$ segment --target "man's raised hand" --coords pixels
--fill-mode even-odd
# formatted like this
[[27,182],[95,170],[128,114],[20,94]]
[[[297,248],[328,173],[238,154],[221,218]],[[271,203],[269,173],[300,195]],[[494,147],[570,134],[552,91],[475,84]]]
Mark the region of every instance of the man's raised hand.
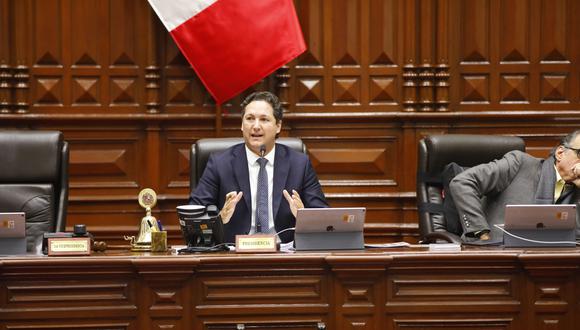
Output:
[[240,192],[233,191],[226,194],[226,199],[223,207],[221,211],[220,212],[220,216],[224,224],[227,224],[230,220],[235,210],[236,205],[240,201],[243,194],[244,193],[240,191]]

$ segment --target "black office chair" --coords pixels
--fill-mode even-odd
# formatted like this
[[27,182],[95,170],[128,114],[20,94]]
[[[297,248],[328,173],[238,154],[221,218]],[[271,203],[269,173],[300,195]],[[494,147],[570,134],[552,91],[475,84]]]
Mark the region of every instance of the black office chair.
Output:
[[[237,144],[244,142],[243,137],[237,138],[210,138],[200,139],[191,146],[190,155],[190,191],[193,191],[197,185],[202,174],[206,166],[208,160],[211,153],[222,151]],[[287,146],[295,150],[303,153],[307,153],[306,147],[300,138],[282,137],[276,140],[276,142]]]
[[69,157],[68,144],[63,139],[62,132],[52,131],[0,131],[0,212],[24,212],[26,216],[27,251],[38,251],[43,233],[65,230],[68,199],[68,167]]
[[461,243],[459,233],[450,232],[455,228],[461,228],[456,219],[448,219],[442,211],[434,210],[433,205],[439,205],[443,204],[441,173],[447,164],[454,162],[463,167],[472,167],[476,165],[489,162],[500,158],[506,153],[513,150],[525,151],[525,143],[520,137],[503,136],[451,134],[447,135],[436,135],[428,136],[421,140],[418,145],[417,194],[417,201],[419,212],[419,223],[420,239],[422,243],[434,243],[438,241]]

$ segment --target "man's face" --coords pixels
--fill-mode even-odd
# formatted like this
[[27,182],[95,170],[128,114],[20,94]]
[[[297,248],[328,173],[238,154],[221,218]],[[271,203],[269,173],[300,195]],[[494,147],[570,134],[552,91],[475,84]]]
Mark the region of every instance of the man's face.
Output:
[[246,106],[244,115],[242,119],[242,123],[241,128],[246,145],[255,153],[259,155],[260,148],[261,144],[266,146],[266,154],[274,147],[276,136],[281,131],[281,120],[277,124],[273,113],[273,109],[269,103],[265,101],[257,100],[259,101],[253,101]]
[[580,149],[580,135],[578,135],[567,147],[563,146],[559,146],[556,151],[555,155],[556,159],[556,167],[562,179],[568,183],[572,183],[580,188],[580,159],[577,151],[569,148]]

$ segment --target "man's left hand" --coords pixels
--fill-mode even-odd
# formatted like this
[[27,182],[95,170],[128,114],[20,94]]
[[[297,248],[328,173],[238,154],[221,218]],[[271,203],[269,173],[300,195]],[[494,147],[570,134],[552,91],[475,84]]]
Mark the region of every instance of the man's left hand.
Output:
[[283,190],[283,194],[286,199],[289,203],[290,209],[294,217],[296,217],[297,211],[298,209],[303,208],[304,208],[304,204],[301,200],[300,196],[297,191],[293,190],[292,191],[292,195],[289,194],[287,190]]

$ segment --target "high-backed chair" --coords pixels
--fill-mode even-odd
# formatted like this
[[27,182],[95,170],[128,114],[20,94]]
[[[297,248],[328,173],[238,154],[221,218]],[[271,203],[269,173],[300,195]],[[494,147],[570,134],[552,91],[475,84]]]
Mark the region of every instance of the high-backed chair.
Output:
[[41,237],[44,232],[65,231],[68,197],[68,165],[69,157],[68,144],[63,139],[62,132],[52,131],[18,131],[9,130],[0,132],[0,212],[24,212],[26,217],[27,251],[37,251],[41,243]]
[[419,142],[418,149],[417,190],[417,202],[419,210],[419,230],[422,243],[433,243],[439,240],[457,243],[461,242],[459,235],[449,232],[450,228],[461,228],[458,223],[451,223],[454,219],[449,219],[440,211],[429,210],[428,206],[439,205],[443,204],[441,173],[447,164],[454,162],[463,167],[472,167],[476,165],[489,162],[500,158],[506,153],[513,150],[525,151],[525,143],[521,138],[509,136],[477,135],[451,134],[447,135],[434,135],[426,137]]
[[[190,155],[190,191],[193,191],[197,185],[206,165],[211,153],[222,151],[234,145],[244,142],[243,137],[237,138],[210,138],[200,139],[191,146]],[[277,143],[283,144],[297,151],[305,153],[307,152],[305,145],[300,138],[282,137],[276,140]]]

